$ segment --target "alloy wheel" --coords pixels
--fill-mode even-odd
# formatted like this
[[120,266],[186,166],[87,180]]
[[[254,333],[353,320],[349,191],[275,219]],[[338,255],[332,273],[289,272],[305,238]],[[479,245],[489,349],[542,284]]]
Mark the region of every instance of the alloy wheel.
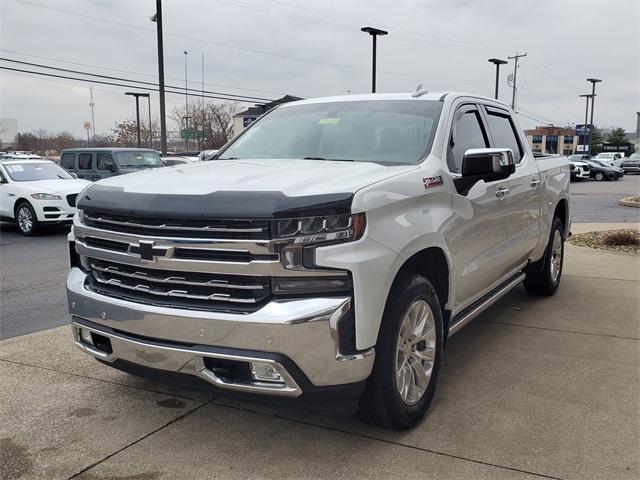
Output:
[[560,231],[556,229],[554,233],[551,255],[551,262],[550,269],[552,281],[556,283],[559,277],[562,265],[562,239]]
[[30,210],[27,206],[21,206],[18,211],[18,224],[21,231],[25,233],[29,233],[33,227],[33,218],[32,214]]

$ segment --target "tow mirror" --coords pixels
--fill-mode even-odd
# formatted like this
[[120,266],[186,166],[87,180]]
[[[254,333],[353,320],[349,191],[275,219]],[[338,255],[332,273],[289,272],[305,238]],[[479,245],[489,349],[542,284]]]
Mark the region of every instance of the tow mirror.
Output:
[[467,150],[464,155],[461,168],[461,178],[455,180],[456,188],[461,195],[466,195],[474,184],[481,180],[487,182],[491,182],[506,179],[515,172],[515,164],[512,150],[507,148],[481,148]]

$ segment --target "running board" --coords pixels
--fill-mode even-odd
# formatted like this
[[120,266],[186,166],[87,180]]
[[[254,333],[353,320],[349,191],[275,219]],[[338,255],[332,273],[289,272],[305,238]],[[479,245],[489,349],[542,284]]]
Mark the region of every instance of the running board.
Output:
[[453,318],[448,334],[449,338],[470,322],[487,308],[492,305],[517,285],[525,279],[525,273],[518,273],[517,275],[492,291],[483,298],[464,310],[457,316]]

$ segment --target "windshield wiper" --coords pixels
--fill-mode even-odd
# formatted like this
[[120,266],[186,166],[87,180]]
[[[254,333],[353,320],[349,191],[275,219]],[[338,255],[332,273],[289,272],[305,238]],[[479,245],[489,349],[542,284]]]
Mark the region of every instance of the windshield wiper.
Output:
[[240,158],[237,157],[227,157],[223,158],[217,158],[214,160],[235,160]]
[[308,160],[317,160],[336,161],[345,161],[352,162],[355,160],[351,159],[345,159],[331,158],[327,158],[316,156],[309,156],[307,157],[303,157],[303,159]]

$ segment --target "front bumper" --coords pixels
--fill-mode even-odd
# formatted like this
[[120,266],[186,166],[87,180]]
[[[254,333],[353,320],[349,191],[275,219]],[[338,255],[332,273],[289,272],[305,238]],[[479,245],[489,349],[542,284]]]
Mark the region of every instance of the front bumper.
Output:
[[[86,274],[80,268],[72,268],[67,278],[68,301],[76,344],[84,351],[102,361],[115,364],[122,362],[167,372],[180,373],[195,376],[218,388],[246,393],[296,397],[316,388],[360,383],[370,375],[374,359],[374,349],[345,355],[340,351],[339,332],[341,321],[352,314],[352,299],[348,297],[309,298],[272,301],[256,312],[243,314],[196,311],[141,304],[97,294],[85,287]],[[233,381],[223,378],[207,366],[212,359],[270,364],[284,380],[279,384]],[[109,339],[111,352],[100,350],[82,341],[79,333],[82,328]]]
[[30,202],[33,207],[39,222],[62,222],[71,223],[76,212],[76,208],[69,205],[66,199],[64,198],[61,200],[41,200],[31,199]]

